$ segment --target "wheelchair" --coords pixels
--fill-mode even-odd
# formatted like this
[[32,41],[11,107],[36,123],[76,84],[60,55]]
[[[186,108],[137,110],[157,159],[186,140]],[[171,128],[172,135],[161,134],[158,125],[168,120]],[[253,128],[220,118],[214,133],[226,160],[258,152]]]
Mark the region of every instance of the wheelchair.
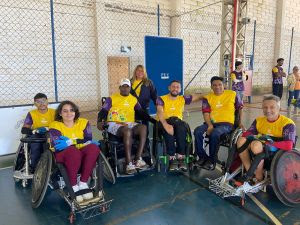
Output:
[[43,144],[43,149],[45,149],[46,142],[47,140],[45,136],[44,135],[40,135],[40,137],[35,137],[25,136],[20,139],[20,143],[16,152],[13,169],[13,177],[16,183],[17,182],[21,181],[22,186],[25,187],[28,185],[28,181],[32,179],[33,177],[33,172],[30,167],[30,160],[31,162],[30,155],[30,144],[33,143],[39,143]]
[[69,222],[72,223],[76,220],[76,214],[80,214],[84,219],[88,219],[109,211],[112,200],[105,200],[104,196],[101,200],[98,195],[99,191],[103,189],[103,176],[107,177],[114,176],[106,173],[111,171],[109,164],[102,152],[100,152],[96,165],[88,182],[91,189],[93,190],[94,198],[80,203],[77,203],[75,194],[72,188],[64,165],[55,161],[54,153],[48,148],[43,153],[37,166],[33,177],[32,188],[32,197],[31,202],[32,208],[38,208],[44,199],[48,186],[53,190],[55,190],[66,202],[70,206]]
[[[113,169],[113,173],[115,177],[130,177],[135,175],[133,174],[129,175],[125,173],[124,169],[125,165],[125,152],[122,138],[115,135],[111,134],[107,131],[109,125],[105,124],[104,129],[102,133],[103,140],[101,142],[101,147],[110,165]],[[147,137],[144,150],[142,156],[143,160],[147,163],[147,169],[137,170],[138,173],[146,171],[151,170],[155,167],[155,158],[154,156],[152,140]],[[137,137],[133,137],[133,141],[131,153],[133,158],[136,153],[138,145],[138,141]],[[102,97],[102,106],[104,103],[107,97]],[[114,179],[116,178],[108,180],[114,184],[116,180]]]
[[[235,196],[240,197],[241,201],[241,205],[245,205],[245,195],[251,193],[255,193],[261,190],[266,190],[267,185],[271,185],[275,194],[280,201],[284,204],[291,207],[300,206],[300,151],[294,148],[292,151],[277,150],[275,153],[265,148],[264,152],[257,155],[252,155],[253,160],[250,168],[247,173],[244,173],[242,165],[232,171],[230,168],[234,158],[234,153],[236,153],[236,145],[233,145],[231,149],[232,153],[228,162],[230,163],[226,165],[226,171],[224,175],[214,180],[209,179],[209,189],[211,190],[223,198]],[[245,182],[249,182],[261,160],[265,159],[264,164],[265,173],[264,180],[252,186],[250,184],[244,188],[240,188],[240,185],[236,185],[239,178],[242,178]]]
[[[161,126],[158,121],[157,122],[154,126],[153,130],[154,130],[153,138],[155,149],[155,154],[157,171],[159,172],[164,171],[162,172],[167,172],[169,169],[169,157],[167,154],[167,150],[163,135],[163,131]],[[193,169],[193,162],[195,158],[193,147],[192,133],[189,124],[184,121],[183,121],[186,128],[188,132],[187,133],[186,142],[185,157],[184,159],[187,166],[187,171],[182,172],[186,172],[190,173]],[[176,145],[176,140],[175,142],[175,147]]]

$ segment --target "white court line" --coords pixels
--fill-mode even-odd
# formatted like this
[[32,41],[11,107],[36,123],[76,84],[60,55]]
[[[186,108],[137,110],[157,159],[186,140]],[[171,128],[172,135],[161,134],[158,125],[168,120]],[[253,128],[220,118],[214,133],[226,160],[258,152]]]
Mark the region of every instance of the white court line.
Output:
[[10,166],[8,167],[0,168],[0,170],[8,169],[13,167],[14,166]]
[[270,218],[275,225],[282,225],[282,223],[267,209],[255,196],[250,193],[247,193],[247,194],[262,211]]

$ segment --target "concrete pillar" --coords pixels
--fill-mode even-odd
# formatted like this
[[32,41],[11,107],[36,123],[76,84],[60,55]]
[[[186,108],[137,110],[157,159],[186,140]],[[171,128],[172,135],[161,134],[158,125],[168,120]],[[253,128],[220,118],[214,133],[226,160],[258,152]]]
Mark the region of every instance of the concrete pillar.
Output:
[[98,86],[98,90],[100,90],[98,94],[99,99],[100,101],[100,97],[105,97],[109,95],[109,82],[108,78],[107,57],[107,51],[109,36],[108,38],[107,25],[107,20],[105,17],[105,7],[103,2],[101,1],[96,1],[94,10],[95,10],[95,26],[96,48],[96,71],[98,79],[97,78]]
[[[170,27],[170,36],[173,37],[181,37],[181,32],[182,26],[181,17],[179,17],[175,16],[171,18]],[[171,3],[171,9],[176,15],[180,14],[180,11],[182,7],[182,3],[181,0],[172,0]]]
[[[275,36],[275,40],[274,57],[274,61],[275,63],[278,58],[282,57],[283,52],[282,49],[283,40],[284,30],[285,11],[286,7],[286,1],[284,0],[277,0],[276,5],[276,17]],[[284,60],[287,62],[287,59]]]

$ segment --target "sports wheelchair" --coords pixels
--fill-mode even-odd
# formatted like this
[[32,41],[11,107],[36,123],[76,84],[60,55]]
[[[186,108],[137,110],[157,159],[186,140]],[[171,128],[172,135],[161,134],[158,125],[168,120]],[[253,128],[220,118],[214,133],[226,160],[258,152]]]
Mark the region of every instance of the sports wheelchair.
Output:
[[[129,175],[125,173],[124,169],[125,161],[125,153],[124,146],[122,138],[115,135],[111,134],[107,131],[108,127],[108,124],[105,124],[102,133],[103,140],[101,140],[101,148],[109,163],[113,169],[114,179],[110,179],[109,181],[114,184],[116,180],[115,181],[115,177],[127,177],[134,176],[134,174]],[[154,156],[152,140],[147,137],[144,150],[142,156],[143,160],[147,163],[147,169],[137,170],[138,173],[150,170],[155,167],[155,158]],[[139,141],[137,137],[133,136],[133,140],[131,153],[133,158],[136,153]],[[102,97],[102,105],[105,103],[106,97]],[[140,121],[135,121],[138,122]]]
[[[226,166],[226,171],[224,175],[214,180],[209,179],[209,189],[224,198],[227,197],[236,196],[241,197],[241,204],[245,205],[245,195],[249,193],[255,193],[261,190],[266,189],[267,185],[271,185],[278,199],[285,205],[293,207],[300,205],[300,152],[296,148],[290,151],[278,150],[274,152],[265,147],[264,152],[257,155],[252,155],[253,161],[247,173],[244,173],[243,167],[242,165],[232,171],[230,168],[235,157],[234,156],[238,151],[235,143],[230,149],[231,154],[230,154],[228,162],[229,162]],[[265,175],[264,180],[252,186],[248,184],[261,160],[265,159],[264,163]],[[237,178],[241,178],[245,185],[241,185]]]
[[[157,121],[153,128],[154,132],[153,133],[153,144],[155,147],[155,153],[157,164],[156,162],[157,171],[159,172],[164,171],[162,172],[167,172],[169,169],[169,157],[167,154],[167,150],[165,142],[163,135],[163,129],[164,129],[161,124]],[[184,161],[187,166],[187,171],[182,171],[185,172],[190,172],[193,168],[193,163],[194,157],[193,146],[192,133],[189,124],[184,121],[182,121],[187,131],[186,141],[185,156]],[[175,147],[176,145],[176,139],[175,141]]]
[[42,144],[44,150],[45,148],[47,139],[45,135],[40,135],[37,137],[25,136],[20,139],[20,143],[16,152],[13,169],[13,177],[16,183],[17,182],[21,181],[23,187],[27,187],[28,181],[32,179],[33,177],[33,172],[31,168],[31,160],[30,153],[31,149],[30,148],[30,144],[34,143],[38,143]]
[[112,200],[105,200],[104,195],[102,199],[98,195],[99,191],[103,190],[103,177],[110,177],[114,174],[106,174],[111,171],[112,171],[104,155],[100,152],[96,165],[89,180],[89,187],[93,190],[94,198],[80,203],[75,200],[76,196],[72,188],[64,165],[56,162],[53,152],[50,150],[48,145],[47,149],[43,153],[37,166],[33,177],[32,188],[32,195],[31,204],[33,208],[38,208],[42,202],[49,186],[51,189],[56,191],[67,203],[70,207],[71,211],[69,217],[70,223],[73,223],[76,218],[76,214],[79,213],[85,220],[103,213],[109,211]]
[[[232,152],[231,150],[236,144],[239,137],[242,133],[243,132],[241,128],[239,128],[239,112],[240,111],[236,110],[234,116],[235,114],[235,118],[233,127],[231,132],[221,135],[219,144],[216,150],[215,155],[215,161],[216,165],[219,165],[222,172],[225,175],[226,171],[230,169],[230,165],[232,165],[233,158],[237,157],[237,152]],[[219,156],[221,146],[228,149],[228,153],[227,158],[226,160],[222,160]],[[209,144],[209,136],[206,135],[204,140],[205,148],[207,148]],[[199,166],[195,163],[194,162],[194,166],[198,167]],[[196,160],[197,156],[195,156]]]

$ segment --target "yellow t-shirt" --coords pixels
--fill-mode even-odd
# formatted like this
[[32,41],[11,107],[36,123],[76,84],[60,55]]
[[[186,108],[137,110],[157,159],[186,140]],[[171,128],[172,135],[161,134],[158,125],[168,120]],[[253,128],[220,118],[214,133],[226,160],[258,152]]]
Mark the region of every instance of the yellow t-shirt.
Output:
[[32,124],[32,129],[36,129],[42,127],[49,127],[50,123],[54,121],[55,114],[55,110],[50,108],[49,107],[47,112],[43,114],[38,111],[38,109],[33,110],[29,112],[30,116],[31,116],[31,120],[29,123],[30,118],[27,116],[24,123],[27,124]]
[[[213,92],[209,94],[204,97],[207,101],[209,105],[210,109],[210,116],[211,120],[215,123],[225,122],[227,123],[234,124],[235,105],[236,93],[235,91],[229,90],[225,90],[223,94],[218,96],[213,93]],[[203,109],[203,112],[205,112],[205,109]]]
[[134,108],[137,103],[137,99],[133,96],[130,94],[127,96],[122,96],[122,95],[118,93],[111,96],[111,107],[108,113],[107,121],[118,122],[134,122],[135,120],[135,112]]
[[175,100],[170,98],[169,94],[165,95],[160,97],[162,99],[164,103],[163,108],[164,114],[164,118],[167,119],[171,117],[177,117],[182,120],[183,118],[183,113],[185,104],[185,100],[183,96],[177,96],[177,98]]
[[293,121],[290,119],[282,115],[281,114],[277,120],[273,122],[269,122],[265,116],[260,117],[256,118],[256,129],[258,133],[264,135],[268,135],[274,137],[282,138],[283,136],[283,129],[286,125],[291,124],[295,125]]
[[[55,121],[51,123],[49,128],[50,130],[50,136],[52,141],[54,141],[59,137],[55,136],[55,132],[52,132],[51,129],[52,129],[56,130],[60,132],[62,136],[65,136],[73,140],[80,139],[84,139],[84,131],[87,127],[88,123],[88,120],[83,118],[78,118],[73,127],[67,127],[63,122]],[[79,149],[83,147],[85,145],[81,144],[76,144],[75,146]],[[88,133],[91,133],[91,131],[89,130]],[[90,129],[92,128],[88,127],[88,129]]]
[[141,89],[142,84],[139,83],[143,81],[137,80],[135,80],[132,85],[132,89],[136,91],[135,92],[137,95],[138,97],[140,95]]

